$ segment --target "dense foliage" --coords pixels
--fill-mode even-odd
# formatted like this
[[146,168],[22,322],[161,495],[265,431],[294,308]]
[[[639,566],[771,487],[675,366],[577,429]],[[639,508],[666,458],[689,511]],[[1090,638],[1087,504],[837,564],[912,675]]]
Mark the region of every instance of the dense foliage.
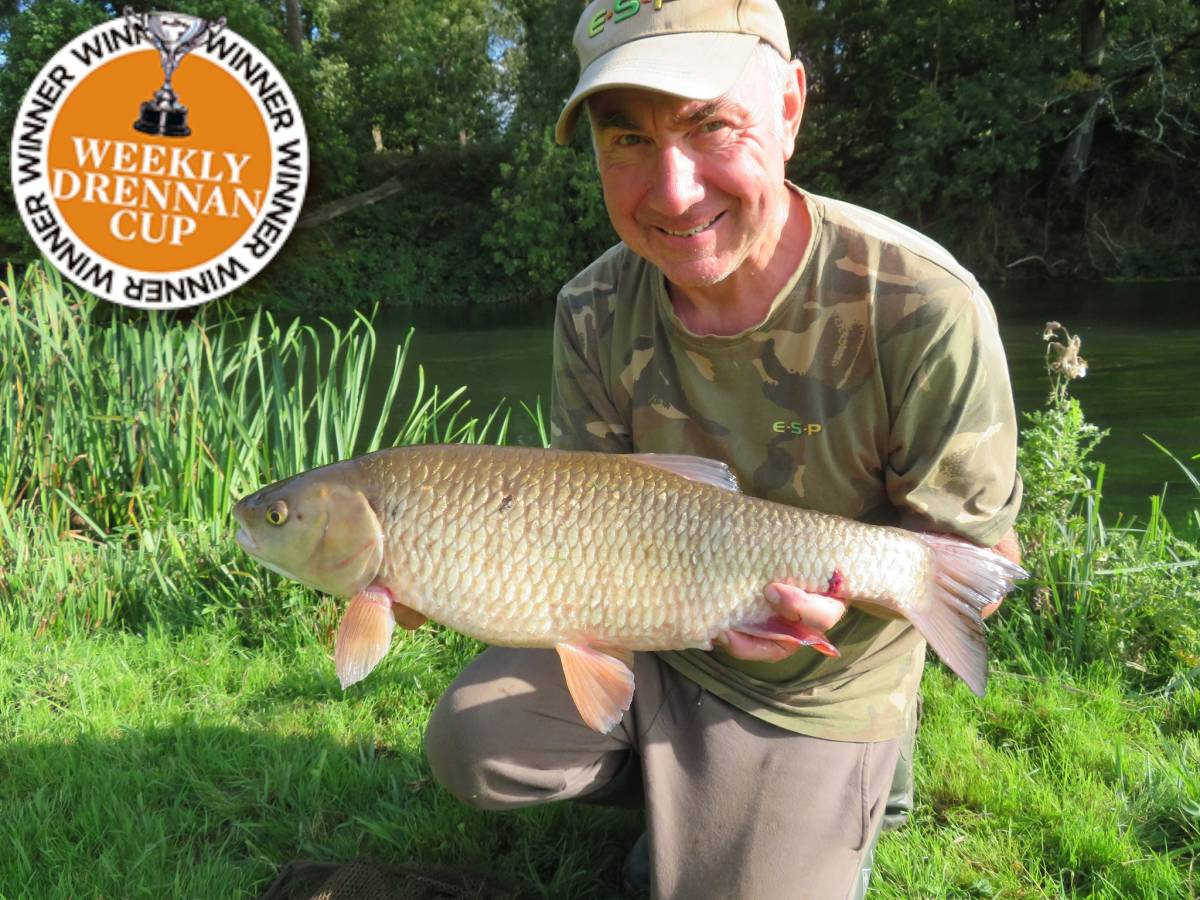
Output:
[[[869,205],[933,234],[983,276],[1089,275],[1155,277],[1200,273],[1200,223],[1191,200],[1200,190],[1200,8],[1188,0],[964,0],[950,4],[937,0],[781,0],[793,39],[808,67],[811,98],[790,175],[804,187]],[[546,133],[574,82],[576,66],[569,40],[579,5],[558,0],[448,0],[434,4],[397,0],[181,0],[171,6],[212,16],[220,14],[267,53],[288,78],[305,112],[314,164],[307,210],[400,177],[402,190],[296,236],[254,290],[288,302],[363,307],[374,301],[473,302],[550,297],[558,285],[611,241],[585,135],[568,148],[556,148]],[[20,98],[45,60],[72,35],[118,12],[118,5],[90,0],[10,0],[0,5],[0,132],[8,134]],[[11,259],[32,253],[4,185],[0,190],[0,244]],[[8,171],[8,141],[0,145],[0,166]],[[288,39],[288,9],[298,25]]]

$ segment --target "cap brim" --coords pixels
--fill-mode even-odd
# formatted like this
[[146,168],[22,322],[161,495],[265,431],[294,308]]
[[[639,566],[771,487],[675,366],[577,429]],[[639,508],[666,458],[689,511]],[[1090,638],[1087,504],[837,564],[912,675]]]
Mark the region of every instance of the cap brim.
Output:
[[558,144],[568,144],[577,122],[581,102],[594,93],[615,88],[640,88],[696,100],[714,99],[728,92],[738,79],[759,40],[756,35],[726,32],[694,32],[652,35],[620,45],[594,60],[582,73],[556,124],[555,137]]

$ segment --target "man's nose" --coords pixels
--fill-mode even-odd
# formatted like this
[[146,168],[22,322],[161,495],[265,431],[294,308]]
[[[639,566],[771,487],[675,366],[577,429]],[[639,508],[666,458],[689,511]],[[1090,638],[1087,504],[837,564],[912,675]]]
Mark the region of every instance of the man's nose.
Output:
[[700,182],[698,161],[678,146],[666,146],[659,151],[654,194],[656,211],[665,215],[677,216],[685,213],[703,197],[703,188]]

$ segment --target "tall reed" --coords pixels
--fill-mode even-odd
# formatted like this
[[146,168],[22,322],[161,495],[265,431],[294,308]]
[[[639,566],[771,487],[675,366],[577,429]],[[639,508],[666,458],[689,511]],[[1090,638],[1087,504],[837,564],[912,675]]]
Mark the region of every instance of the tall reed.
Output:
[[[428,384],[419,366],[414,394],[399,408],[396,396],[407,362],[413,333],[396,347],[380,348],[369,318],[360,314],[345,328],[324,320],[322,327],[279,321],[259,308],[247,316],[230,315],[230,308],[203,307],[191,318],[113,308],[65,284],[51,267],[32,266],[19,282],[10,268],[0,301],[0,435],[0,508],[11,511],[19,505],[36,510],[44,527],[102,539],[127,526],[138,528],[164,514],[223,525],[234,499],[272,479],[380,447],[418,442],[503,440],[508,418],[495,410],[483,419],[470,416],[462,388],[446,393]],[[381,365],[390,373],[381,396],[370,390],[370,372]]]

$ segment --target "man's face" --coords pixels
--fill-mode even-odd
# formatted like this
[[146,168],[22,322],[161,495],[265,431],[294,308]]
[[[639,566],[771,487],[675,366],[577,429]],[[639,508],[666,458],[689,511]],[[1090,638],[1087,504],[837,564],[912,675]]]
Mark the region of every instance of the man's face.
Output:
[[801,83],[782,101],[756,59],[752,59],[735,87],[716,101],[693,101],[643,89],[613,89],[590,97],[589,106],[606,205],[616,232],[633,251],[661,268],[670,282],[681,287],[702,287],[719,283],[748,263],[748,271],[762,271],[774,251],[789,203],[784,177],[784,163],[790,157],[803,103]]

